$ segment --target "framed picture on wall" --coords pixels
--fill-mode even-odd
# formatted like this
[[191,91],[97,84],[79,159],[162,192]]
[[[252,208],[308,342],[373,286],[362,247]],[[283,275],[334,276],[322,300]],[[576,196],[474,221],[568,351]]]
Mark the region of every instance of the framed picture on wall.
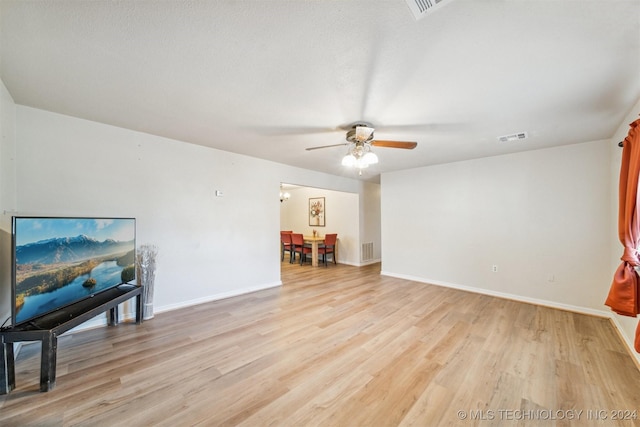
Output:
[[326,214],[325,205],[325,197],[320,197],[316,198],[309,198],[309,226],[316,226],[325,227],[325,212]]

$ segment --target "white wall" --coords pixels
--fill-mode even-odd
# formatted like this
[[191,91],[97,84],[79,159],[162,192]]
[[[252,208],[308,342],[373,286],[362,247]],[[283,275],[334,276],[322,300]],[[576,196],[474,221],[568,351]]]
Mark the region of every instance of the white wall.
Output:
[[[613,276],[621,261],[620,259],[623,253],[623,247],[618,238],[618,213],[619,177],[622,154],[622,150],[617,144],[627,136],[629,131],[629,124],[639,118],[640,112],[640,99],[627,115],[612,138],[609,145],[611,153],[611,163],[610,167],[611,173],[611,187],[610,194],[611,220],[610,225],[611,259],[609,284],[612,282]],[[621,330],[629,346],[633,349],[633,343],[638,322],[636,318],[621,316],[611,312],[611,314]]]
[[16,207],[15,145],[16,136],[15,131],[16,107],[11,96],[8,92],[2,81],[0,81],[0,325],[11,315],[11,253],[11,216],[4,213],[6,211],[13,211]]
[[361,243],[373,243],[373,258],[363,263],[379,262],[381,259],[381,185],[367,182],[362,182],[362,196],[360,199],[361,225]]
[[[473,289],[492,294],[514,296],[526,300],[605,311],[604,302],[610,282],[610,151],[608,141],[600,141],[390,173],[382,176],[382,268],[384,273],[439,284]],[[492,265],[498,265],[498,272],[492,272]]]
[[[359,194],[359,181],[314,172],[204,147],[193,145],[22,106],[17,106],[17,209],[19,214],[91,216],[128,216],[137,218],[137,244],[155,244],[159,247],[154,304],[155,312],[280,284],[280,270],[278,245],[280,224],[279,184],[283,181]],[[215,197],[215,190],[223,191],[224,197]]]
[[[281,229],[292,230],[297,233],[310,235],[314,229],[321,235],[329,233],[337,233],[339,237],[337,262],[353,265],[359,265],[359,245],[360,239],[359,216],[359,195],[355,193],[340,192],[324,189],[305,187],[297,187],[287,190],[291,195],[289,200],[281,203]],[[309,198],[325,197],[325,227],[309,226],[308,210]]]

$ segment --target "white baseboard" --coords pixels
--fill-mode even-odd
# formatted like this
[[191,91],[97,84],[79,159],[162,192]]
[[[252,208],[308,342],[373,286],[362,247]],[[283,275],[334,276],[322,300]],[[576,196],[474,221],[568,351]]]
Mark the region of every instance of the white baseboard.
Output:
[[339,261],[338,264],[348,265],[357,267],[361,267],[377,263],[379,263],[382,261],[379,259],[374,259],[376,260],[372,260],[357,262]]
[[266,289],[282,286],[282,281],[266,284],[230,291],[195,299],[174,304],[166,305],[156,308],[154,306],[154,313],[159,313],[169,311],[218,300],[234,297]]
[[614,327],[626,345],[637,366],[640,370],[640,355],[634,350],[634,338],[628,337],[618,320],[611,311],[594,309],[585,307],[571,305],[557,302],[501,292],[435,280],[431,280],[419,277],[389,272],[385,271],[381,271],[381,275],[403,279],[417,282],[450,288],[516,301],[583,314],[610,319],[613,323]]
[[613,324],[623,342],[626,344],[629,351],[634,358],[635,363],[640,371],[640,355],[635,351],[634,338],[630,337],[626,334],[624,329],[620,323],[618,318],[611,312],[608,316]]

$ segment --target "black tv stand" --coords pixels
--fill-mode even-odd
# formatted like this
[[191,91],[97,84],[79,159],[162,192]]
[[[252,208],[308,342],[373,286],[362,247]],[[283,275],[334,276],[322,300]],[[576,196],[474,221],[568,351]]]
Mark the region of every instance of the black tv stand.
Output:
[[0,330],[0,394],[6,394],[15,388],[15,373],[13,343],[24,341],[42,341],[41,358],[40,391],[44,392],[52,390],[55,386],[56,374],[57,344],[57,337],[63,333],[106,311],[109,327],[118,324],[118,304],[136,296],[136,324],[142,323],[143,319],[142,287],[128,284],[122,284],[101,292],[56,311],[42,315],[26,323]]

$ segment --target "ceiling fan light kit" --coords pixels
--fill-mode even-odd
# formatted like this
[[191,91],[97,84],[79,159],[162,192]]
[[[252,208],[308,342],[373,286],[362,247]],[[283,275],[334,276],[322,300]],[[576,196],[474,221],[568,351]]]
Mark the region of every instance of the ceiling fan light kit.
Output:
[[346,167],[354,167],[360,170],[360,175],[362,170],[369,167],[370,165],[377,164],[379,160],[377,155],[372,150],[373,146],[392,148],[413,149],[417,146],[417,142],[377,140],[374,139],[374,129],[370,124],[362,122],[352,124],[346,134],[346,143],[307,148],[308,151],[325,148],[347,145],[348,149],[346,154],[343,158],[341,164]]
[[359,169],[363,169],[369,167],[370,165],[378,163],[378,158],[376,154],[372,152],[370,146],[362,144],[358,145],[349,148],[349,150],[342,160],[342,165],[348,167],[355,167]]
[[378,163],[378,158],[376,154],[371,151],[369,151],[363,156],[362,161],[370,165]]

